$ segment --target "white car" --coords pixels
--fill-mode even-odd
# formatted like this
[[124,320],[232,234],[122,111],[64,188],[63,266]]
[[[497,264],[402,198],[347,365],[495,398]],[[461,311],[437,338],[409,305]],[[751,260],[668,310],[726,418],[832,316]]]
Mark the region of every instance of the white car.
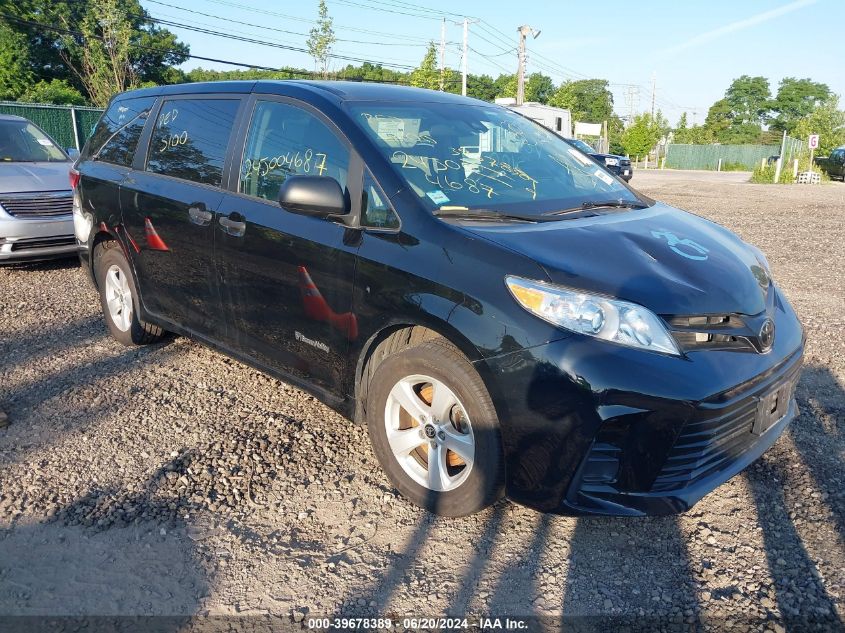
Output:
[[72,214],[72,192],[69,180],[69,170],[72,164],[71,157],[62,149],[40,128],[25,118],[9,115],[0,115],[0,264],[33,261],[75,255],[77,250],[74,234]]

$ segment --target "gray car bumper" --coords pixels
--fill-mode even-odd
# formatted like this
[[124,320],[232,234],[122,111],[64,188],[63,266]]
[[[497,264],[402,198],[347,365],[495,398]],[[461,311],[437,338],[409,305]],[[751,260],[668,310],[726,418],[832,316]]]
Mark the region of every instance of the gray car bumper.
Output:
[[78,251],[74,235],[72,215],[38,219],[17,219],[0,210],[0,263],[28,261],[73,255]]

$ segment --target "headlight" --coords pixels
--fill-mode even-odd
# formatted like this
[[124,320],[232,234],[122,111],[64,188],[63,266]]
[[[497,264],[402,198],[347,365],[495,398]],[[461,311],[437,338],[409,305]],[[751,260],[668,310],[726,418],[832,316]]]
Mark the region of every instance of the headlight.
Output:
[[617,158],[607,157],[605,157],[605,164],[608,166],[618,166],[619,162]]
[[507,286],[514,297],[523,308],[554,325],[582,334],[631,347],[676,355],[680,355],[678,347],[658,317],[647,309],[639,305],[615,299],[580,292],[553,285],[511,276],[505,278]]

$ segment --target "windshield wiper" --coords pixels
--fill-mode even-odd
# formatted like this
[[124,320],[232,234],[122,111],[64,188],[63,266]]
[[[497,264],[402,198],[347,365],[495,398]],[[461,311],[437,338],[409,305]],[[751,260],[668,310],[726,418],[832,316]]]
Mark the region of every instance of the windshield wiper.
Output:
[[624,201],[617,199],[612,200],[598,201],[588,201],[582,202],[579,206],[561,210],[546,213],[545,216],[554,215],[562,215],[581,212],[601,208],[638,209],[647,208],[649,205],[639,201]]
[[533,223],[548,220],[539,216],[529,215],[521,215],[501,213],[493,210],[445,209],[438,209],[433,212],[437,217],[453,219],[465,219],[485,221],[493,221],[506,222],[510,221],[527,222]]

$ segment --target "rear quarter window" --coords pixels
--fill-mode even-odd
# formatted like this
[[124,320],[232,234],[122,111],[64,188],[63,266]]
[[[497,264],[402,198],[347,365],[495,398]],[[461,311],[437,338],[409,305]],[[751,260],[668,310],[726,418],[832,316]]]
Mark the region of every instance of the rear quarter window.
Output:
[[165,101],[160,109],[150,143],[147,171],[166,175],[198,183],[216,186],[221,186],[224,161],[240,103],[240,99],[174,99]]
[[149,112],[155,102],[155,97],[141,97],[113,102],[98,123],[86,147],[86,158],[96,158],[102,161],[124,166],[131,166],[139,140]]

